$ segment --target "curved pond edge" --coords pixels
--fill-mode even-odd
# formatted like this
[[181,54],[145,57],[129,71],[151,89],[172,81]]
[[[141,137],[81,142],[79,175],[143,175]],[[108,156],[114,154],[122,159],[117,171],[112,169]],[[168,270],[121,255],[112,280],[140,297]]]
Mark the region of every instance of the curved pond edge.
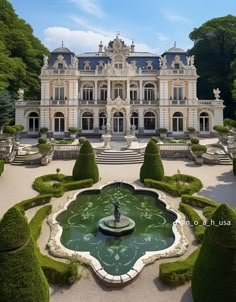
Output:
[[72,257],[75,258],[82,263],[89,265],[93,270],[98,278],[102,281],[113,286],[124,285],[132,281],[141,272],[145,265],[150,264],[161,258],[165,258],[181,256],[185,253],[188,245],[188,242],[184,234],[182,222],[183,220],[181,214],[177,210],[171,209],[158,191],[154,189],[140,187],[133,184],[122,182],[125,185],[132,187],[136,191],[143,191],[155,193],[160,201],[165,205],[167,211],[174,214],[177,218],[173,224],[172,228],[175,238],[174,243],[168,248],[158,251],[148,251],[136,261],[132,268],[125,274],[119,275],[111,275],[105,271],[99,261],[88,252],[82,252],[71,250],[62,245],[60,240],[63,230],[56,218],[62,213],[67,210],[68,206],[76,200],[77,196],[83,192],[101,191],[104,187],[121,182],[118,181],[114,182],[109,182],[97,188],[87,189],[89,188],[82,189],[75,193],[73,197],[67,200],[65,204],[48,216],[47,221],[51,230],[49,239],[47,244],[50,254],[56,257],[68,259]]

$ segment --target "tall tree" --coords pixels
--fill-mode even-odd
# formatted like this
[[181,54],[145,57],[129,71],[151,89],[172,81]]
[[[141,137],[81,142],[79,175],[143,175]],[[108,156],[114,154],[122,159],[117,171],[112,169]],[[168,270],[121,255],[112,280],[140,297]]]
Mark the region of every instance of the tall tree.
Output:
[[4,125],[5,124],[9,122],[12,117],[13,119],[14,111],[14,101],[10,94],[5,90],[0,90],[0,133],[2,132],[2,128]]
[[39,39],[34,36],[31,26],[17,16],[11,4],[6,0],[1,0],[0,3],[0,89],[7,89],[16,94],[19,87],[24,88],[25,92],[25,98],[32,99],[38,99],[40,96],[40,82],[38,78],[42,64],[43,54],[49,54],[49,52],[45,46],[43,46]]
[[190,55],[195,55],[195,64],[198,70],[200,77],[198,84],[199,96],[201,98],[212,98],[212,92],[213,88],[219,87],[221,91],[221,98],[224,99],[226,107],[225,114],[229,116],[233,116],[233,113],[236,109],[236,105],[233,101],[231,90],[233,81],[236,77],[236,68],[233,74],[232,71],[232,64],[235,59],[236,49],[236,16],[229,15],[224,17],[211,19],[198,28],[194,29],[190,34],[190,39],[194,41],[194,46],[190,51]]

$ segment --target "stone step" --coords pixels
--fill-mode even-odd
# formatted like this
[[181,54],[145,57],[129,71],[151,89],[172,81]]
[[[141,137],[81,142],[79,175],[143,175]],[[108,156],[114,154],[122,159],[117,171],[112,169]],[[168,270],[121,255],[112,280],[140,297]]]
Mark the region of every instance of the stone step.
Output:
[[14,159],[14,161],[10,164],[15,165],[24,165],[25,160],[26,156],[27,155],[23,155],[17,154]]
[[129,164],[133,164],[142,163],[144,158],[143,154],[140,154],[131,150],[119,151],[105,150],[105,151],[97,155],[96,160],[98,164],[108,164],[112,165]]

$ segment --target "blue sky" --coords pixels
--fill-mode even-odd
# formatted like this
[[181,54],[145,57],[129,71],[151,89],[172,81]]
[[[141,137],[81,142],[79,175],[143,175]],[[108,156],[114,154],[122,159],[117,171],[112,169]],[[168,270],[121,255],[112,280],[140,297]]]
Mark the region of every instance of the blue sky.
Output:
[[153,0],[48,0],[10,0],[17,14],[32,26],[35,35],[51,50],[61,45],[61,41],[64,40],[64,45],[76,53],[88,51],[97,51],[99,42],[102,40],[104,45],[114,38],[118,30],[121,38],[129,45],[133,39],[136,46],[135,51],[148,51],[160,54],[165,50],[173,46],[175,40],[179,48],[187,49],[192,46],[192,42],[188,37],[193,28],[198,27],[211,18],[224,16],[229,14],[236,15],[236,0],[178,0],[180,1],[172,0],[165,1]]

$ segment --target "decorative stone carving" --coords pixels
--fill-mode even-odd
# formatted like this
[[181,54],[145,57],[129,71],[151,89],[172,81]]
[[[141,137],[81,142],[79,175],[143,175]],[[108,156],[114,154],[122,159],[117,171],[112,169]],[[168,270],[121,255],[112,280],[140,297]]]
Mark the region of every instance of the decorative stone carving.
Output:
[[48,56],[44,54],[43,55],[43,60],[44,64],[42,68],[45,69],[48,67]]
[[219,88],[215,89],[213,89],[213,93],[216,100],[219,100],[220,99],[220,95],[221,91],[220,92]]
[[23,100],[24,98],[24,89],[20,88],[19,87],[17,94],[18,92],[18,100]]
[[167,62],[166,55],[162,57],[161,55],[159,58],[159,64],[162,69],[166,69],[167,67]]
[[78,61],[79,61],[77,57],[75,56],[73,56],[72,59],[72,66],[77,69],[78,67]]

